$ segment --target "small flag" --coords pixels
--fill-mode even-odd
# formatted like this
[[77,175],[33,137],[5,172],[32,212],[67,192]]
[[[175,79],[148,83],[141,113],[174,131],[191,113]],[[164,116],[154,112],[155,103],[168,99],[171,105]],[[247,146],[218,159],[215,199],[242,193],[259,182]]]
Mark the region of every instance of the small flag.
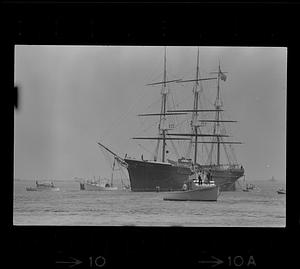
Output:
[[221,70],[220,65],[220,61],[219,64],[219,75],[221,80],[226,81],[227,77],[226,76]]
[[224,81],[226,81],[227,78],[225,74],[220,71],[220,79]]

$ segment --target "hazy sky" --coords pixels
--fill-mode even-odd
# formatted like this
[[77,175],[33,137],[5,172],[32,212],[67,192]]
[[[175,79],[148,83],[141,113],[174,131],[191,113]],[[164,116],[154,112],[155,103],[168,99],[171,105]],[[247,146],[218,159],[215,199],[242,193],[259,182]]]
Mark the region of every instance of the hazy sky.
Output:
[[[37,46],[21,45],[15,47],[15,82],[20,88],[20,109],[15,112],[15,177],[31,179],[70,179],[77,177],[109,176],[111,172],[109,165],[96,143],[100,141],[122,156],[126,154],[138,158],[143,154],[146,158],[150,158],[148,144],[130,139],[142,134],[141,129],[146,130],[145,120],[135,116],[140,113],[159,111],[160,87],[149,87],[144,84],[162,80],[164,47],[56,46]],[[222,97],[225,109],[231,119],[239,121],[231,127],[235,140],[245,143],[234,148],[238,161],[245,167],[246,179],[267,179],[273,176],[279,180],[285,180],[286,168],[286,98],[287,48],[225,47],[200,47],[200,72],[204,75],[217,70],[219,59],[223,70],[228,71],[227,81],[222,84]],[[184,78],[192,79],[195,75],[197,47],[167,47],[167,67],[168,79]],[[178,102],[192,99],[192,84],[183,86],[174,86],[174,95]],[[204,85],[204,91],[211,91],[216,87],[209,83]],[[147,135],[156,136],[154,132]],[[145,145],[145,150],[139,144]]]

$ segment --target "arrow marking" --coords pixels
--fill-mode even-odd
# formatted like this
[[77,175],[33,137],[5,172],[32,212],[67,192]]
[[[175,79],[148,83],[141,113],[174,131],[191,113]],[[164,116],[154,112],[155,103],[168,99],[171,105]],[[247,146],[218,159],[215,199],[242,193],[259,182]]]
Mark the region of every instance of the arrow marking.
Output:
[[198,263],[202,263],[206,264],[204,263],[208,264],[212,264],[211,267],[214,267],[223,263],[224,263],[223,261],[218,258],[214,256],[211,256],[212,260],[213,259],[215,260],[207,261],[198,261]]
[[82,263],[83,262],[75,258],[71,257],[69,258],[73,260],[74,261],[56,261],[56,263],[63,264],[72,264],[68,266],[71,268],[77,265]]

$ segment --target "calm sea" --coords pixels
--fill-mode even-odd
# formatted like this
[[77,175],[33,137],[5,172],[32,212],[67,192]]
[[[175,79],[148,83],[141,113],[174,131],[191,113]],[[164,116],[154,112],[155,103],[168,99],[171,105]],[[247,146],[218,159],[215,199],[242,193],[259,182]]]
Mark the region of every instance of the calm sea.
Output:
[[60,187],[60,191],[26,191],[26,187],[34,187],[34,181],[22,180],[14,182],[14,200],[13,221],[14,225],[59,225],[67,226],[71,225],[82,226],[122,226],[126,225],[145,226],[184,226],[207,227],[285,227],[286,221],[286,196],[277,194],[276,190],[282,187],[285,188],[285,183],[277,181],[256,181],[248,182],[256,185],[258,189],[248,192],[243,192],[240,187],[236,192],[222,192],[217,202],[169,201],[163,201],[164,193],[139,193],[127,191],[111,191],[107,192],[91,191],[83,191],[79,189],[79,183],[71,180],[54,181],[55,186]]

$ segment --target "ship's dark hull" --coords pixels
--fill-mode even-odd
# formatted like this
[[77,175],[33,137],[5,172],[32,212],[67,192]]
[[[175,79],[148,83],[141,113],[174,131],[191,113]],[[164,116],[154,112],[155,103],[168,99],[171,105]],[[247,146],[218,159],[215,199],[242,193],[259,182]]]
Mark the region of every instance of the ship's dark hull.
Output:
[[[173,191],[182,190],[183,185],[188,179],[191,174],[191,169],[187,166],[156,162],[152,162],[130,159],[124,159],[128,165],[127,169],[128,171],[132,191],[169,191]],[[244,170],[239,168],[228,168],[212,167],[211,170],[212,179],[216,185],[220,187],[220,191],[235,191],[235,182],[244,174]]]
[[211,169],[212,180],[216,183],[215,184],[220,187],[220,191],[235,191],[236,189],[235,183],[238,179],[244,175],[244,170],[241,168],[222,168],[216,167]]
[[189,167],[172,165],[167,163],[151,162],[129,159],[124,159],[128,165],[127,170],[128,170],[131,188],[132,191],[171,191],[181,190],[184,182],[188,180],[189,176],[191,175],[191,171]]

